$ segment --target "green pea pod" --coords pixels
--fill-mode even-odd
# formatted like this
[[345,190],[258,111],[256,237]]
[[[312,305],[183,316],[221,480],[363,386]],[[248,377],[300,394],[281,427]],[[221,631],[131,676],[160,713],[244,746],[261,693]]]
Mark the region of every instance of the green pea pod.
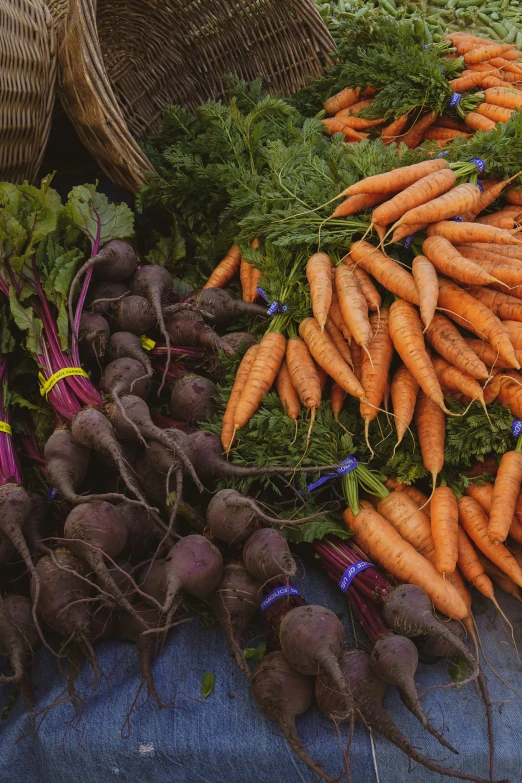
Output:
[[491,28],[495,30],[502,40],[503,39],[508,35],[508,30],[499,22],[491,22],[490,24]]
[[505,39],[505,43],[514,43],[517,35],[518,29],[514,24],[507,25],[508,27],[508,35]]
[[522,31],[518,31],[515,40],[515,42],[517,45],[522,45]]
[[437,43],[441,41],[442,41],[442,35],[437,33],[434,33],[433,36],[433,41]]
[[394,17],[396,16],[397,10],[395,6],[391,4],[390,0],[379,0],[379,4],[382,10],[386,11],[389,14]]

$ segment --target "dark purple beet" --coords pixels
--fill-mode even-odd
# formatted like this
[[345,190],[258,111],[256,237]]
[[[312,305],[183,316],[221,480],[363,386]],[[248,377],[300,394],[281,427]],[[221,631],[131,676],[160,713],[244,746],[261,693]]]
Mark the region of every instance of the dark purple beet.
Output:
[[80,320],[79,333],[79,348],[82,359],[87,360],[95,359],[100,361],[104,358],[107,344],[110,334],[110,328],[108,323],[104,317],[97,313],[82,312]]
[[101,315],[110,320],[112,317],[112,308],[114,301],[125,295],[129,290],[127,286],[122,282],[99,281],[90,285],[88,291],[86,299],[86,303],[92,311]]
[[215,397],[217,392],[216,384],[207,378],[194,374],[188,374],[176,382],[172,388],[170,400],[170,407],[171,413],[176,420],[186,422],[196,423],[204,420],[215,413],[216,409]]

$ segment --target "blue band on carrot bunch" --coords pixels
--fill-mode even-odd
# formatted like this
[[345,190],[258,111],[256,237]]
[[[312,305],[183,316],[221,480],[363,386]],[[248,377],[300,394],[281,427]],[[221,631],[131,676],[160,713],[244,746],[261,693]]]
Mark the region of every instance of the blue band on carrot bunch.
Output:
[[463,218],[459,216],[454,216],[456,217],[448,218],[449,221],[458,222],[463,222]]
[[453,92],[450,97],[448,102],[448,106],[450,107],[454,107],[458,105],[461,99],[462,95],[459,93]]
[[514,419],[512,423],[511,430],[512,434],[514,438],[518,439],[519,436],[522,435],[522,420],[518,419]]
[[[282,304],[276,300],[269,304],[267,311],[267,315],[272,316],[281,313],[285,313],[288,311],[288,307],[286,305]],[[266,302],[270,302],[264,290],[260,287],[256,287],[256,291]]]
[[408,236],[403,240],[402,245],[406,249],[410,247],[415,237],[417,232],[414,233]]
[[358,573],[368,568],[373,567],[373,564],[366,561],[361,560],[349,566],[344,573],[340,580],[338,584],[343,592],[347,592],[353,580]]
[[293,595],[296,596],[301,596],[300,591],[292,585],[290,584],[285,586],[281,586],[273,590],[269,595],[265,597],[260,606],[261,611],[265,611],[270,605],[280,598]]
[[439,158],[443,157],[448,155],[448,151],[443,151],[441,152],[435,156],[436,159]]
[[320,486],[331,479],[343,476],[355,469],[359,463],[355,457],[349,455],[339,466],[339,467],[321,477],[316,481],[307,486],[307,490],[310,491]]
[[485,171],[486,165],[484,160],[480,158],[473,158],[468,161],[468,162],[473,163],[476,165],[480,173],[482,173]]
[[51,503],[54,499],[58,493],[58,490],[53,487],[48,490],[46,497],[46,501],[47,503]]
[[477,186],[481,192],[484,192],[484,188],[480,180],[477,180]]

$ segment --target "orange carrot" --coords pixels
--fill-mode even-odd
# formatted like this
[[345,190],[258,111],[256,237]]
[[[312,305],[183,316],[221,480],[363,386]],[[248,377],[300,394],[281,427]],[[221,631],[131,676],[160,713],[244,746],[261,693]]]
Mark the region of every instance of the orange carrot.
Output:
[[315,368],[319,381],[321,392],[325,389],[328,382],[329,377],[325,370],[314,360],[314,364]]
[[370,208],[384,201],[389,197],[389,193],[376,193],[374,194],[361,194],[354,196],[350,196],[341,203],[334,211],[330,217],[332,218],[346,217],[357,213],[365,209]]
[[510,595],[518,601],[522,601],[519,590],[515,583],[508,577],[495,565],[479,552],[475,551],[477,557],[485,572],[496,585],[508,595]]
[[389,309],[383,306],[379,314],[373,313],[370,317],[370,324],[374,334],[374,338],[369,346],[369,353],[362,354],[361,371],[361,382],[368,402],[360,402],[360,412],[365,424],[365,436],[368,444],[368,430],[370,422],[377,418],[378,410],[381,405],[388,380],[390,368],[394,350],[388,327]]
[[286,350],[286,358],[290,377],[293,385],[303,405],[314,412],[320,406],[321,400],[321,387],[320,382],[313,359],[304,341],[299,337],[293,337],[288,340]]
[[522,206],[522,189],[514,188],[510,188],[506,193],[506,198],[509,204],[520,206]]
[[424,223],[414,224],[407,224],[405,223],[394,230],[392,237],[392,243],[397,243],[406,237],[413,235],[417,233],[426,229],[428,224]]
[[514,514],[522,480],[522,454],[519,450],[505,452],[501,459],[494,486],[488,530],[488,535],[494,544],[502,543],[507,538]]
[[376,119],[372,120],[357,116],[351,113],[351,107],[338,113],[334,119],[339,119],[348,127],[358,131],[364,130],[381,124],[385,121],[382,119]]
[[329,314],[326,324],[326,330],[332,341],[344,360],[353,371],[353,363],[350,348],[347,342]]
[[419,384],[410,371],[405,365],[401,365],[397,370],[393,378],[391,385],[391,394],[397,437],[396,447],[400,444],[413,418],[417,396],[419,391]]
[[249,302],[250,300],[251,285],[253,269],[253,265],[241,258],[240,265],[240,279],[242,290],[242,297],[243,301]]
[[338,421],[339,416],[343,408],[344,400],[346,396],[346,392],[337,383],[333,382],[331,386],[330,393],[330,403],[333,414],[336,421]]
[[424,133],[423,138],[425,140],[430,140],[447,142],[459,137],[464,137],[469,138],[470,136],[469,131],[462,131],[454,129],[444,128],[432,126]]
[[467,134],[467,129],[464,123],[458,121],[451,117],[447,115],[442,115],[438,117],[436,127],[445,128],[462,131]]
[[412,263],[412,272],[414,280],[420,296],[420,310],[421,318],[425,326],[429,326],[435,313],[438,299],[438,292],[439,288],[437,274],[435,268],[429,260],[423,256],[417,256]]
[[507,212],[507,210],[499,210],[499,211],[482,216],[476,219],[478,224],[484,225],[508,231],[509,234],[516,226],[516,213],[511,212]]
[[354,104],[359,100],[360,92],[360,88],[346,88],[326,100],[324,104],[324,108],[327,114],[335,114],[342,109],[350,106]]
[[250,347],[246,352],[238,368],[233,386],[226,408],[223,418],[221,434],[221,441],[224,449],[228,452],[232,445],[234,434],[234,420],[236,408],[242,392],[248,377],[255,357],[260,346],[256,344]]
[[306,274],[310,289],[310,294],[313,313],[323,331],[325,326],[332,299],[332,265],[329,257],[324,253],[319,252],[313,254],[309,259],[306,266]]
[[358,113],[372,105],[374,101],[369,99],[362,99],[364,100],[359,100],[355,103],[338,111],[335,115],[336,117],[343,118],[349,116],[357,115]]
[[423,251],[427,257],[440,272],[469,285],[486,285],[493,282],[501,282],[490,274],[481,267],[459,253],[448,239],[442,236],[434,235],[428,237],[423,244]]
[[435,548],[429,519],[423,510],[419,509],[416,503],[408,494],[398,490],[394,490],[385,497],[379,500],[376,509],[392,525],[399,534],[421,554],[431,562],[435,563]]
[[475,379],[463,372],[458,368],[453,366],[441,357],[433,356],[432,362],[440,384],[442,388],[450,390],[459,391],[471,400],[478,400],[485,409],[484,393],[482,389]]
[[446,410],[442,391],[429,356],[425,348],[421,322],[416,309],[410,304],[401,300],[395,300],[391,306],[390,311],[389,326],[390,334],[397,352],[425,393],[435,404]]
[[395,489],[406,493],[409,497],[413,499],[419,509],[423,511],[428,518],[430,518],[430,499],[423,492],[419,490],[413,485],[408,485],[400,482],[395,478],[391,477],[386,480],[385,485],[390,491]]
[[494,104],[505,108],[517,110],[522,108],[522,94],[516,92],[516,91],[503,88],[491,88],[485,90],[485,95],[487,103]]
[[479,266],[487,273],[494,273],[496,280],[489,281],[491,286],[502,284],[501,287],[505,293],[509,287],[518,285],[522,279],[522,264],[516,259],[476,248],[457,246],[456,250],[464,257]]
[[382,129],[381,141],[387,145],[399,139],[409,119],[409,114],[407,113],[394,120],[388,125]]
[[283,335],[277,332],[268,332],[261,340],[247,379],[236,407],[234,419],[234,432],[246,425],[262,403],[263,396],[269,392],[278,374],[286,349],[286,340]]
[[439,573],[452,574],[456,567],[458,555],[458,509],[457,500],[452,490],[447,486],[439,486],[434,491],[430,503],[431,530],[434,542],[436,558],[435,564]]
[[495,44],[493,45],[480,47],[469,52],[464,55],[464,61],[466,65],[473,64],[489,60],[500,56],[511,48],[511,44]]
[[362,193],[389,193],[401,191],[423,177],[433,172],[449,167],[449,163],[442,158],[439,158],[399,168],[390,172],[368,177],[346,188],[340,195],[356,195]]
[[413,224],[422,222],[429,223],[435,222],[459,215],[463,212],[471,209],[480,197],[481,192],[478,186],[469,183],[465,183],[456,187],[427,203],[419,206],[406,212],[395,225],[399,225],[403,223]]
[[458,564],[460,569],[466,580],[478,590],[483,595],[497,604],[494,594],[493,586],[491,581],[485,573],[484,569],[471,542],[466,533],[461,526],[458,526]]
[[367,137],[367,134],[361,133],[348,126],[344,119],[339,119],[334,117],[321,120],[322,123],[328,131],[330,135],[337,133],[343,133],[347,139],[351,139],[359,141]]
[[483,72],[476,72],[466,71],[461,76],[449,81],[450,86],[454,92],[464,92],[471,89],[476,86],[480,85],[484,77]]
[[355,263],[349,254],[342,258],[342,262],[353,272],[361,290],[367,302],[368,308],[371,311],[379,311],[381,304],[381,297],[367,272]]
[[343,265],[335,268],[335,285],[343,318],[348,326],[354,340],[366,351],[373,337],[368,315],[368,307],[367,302],[352,271]]
[[474,131],[482,131],[486,132],[490,130],[494,130],[496,126],[496,123],[485,116],[476,112],[468,112],[465,116],[465,122],[467,126]]
[[305,342],[311,354],[315,360],[328,374],[334,380],[349,394],[360,399],[364,398],[364,390],[354,374],[344,361],[327,333],[321,331],[320,326],[314,318],[306,318],[300,323],[299,334]]
[[502,384],[503,374],[495,369],[492,369],[493,378],[484,388],[484,398],[487,405],[491,404],[495,400],[496,400],[501,390]]
[[354,341],[350,347],[352,357],[353,367],[353,372],[357,379],[361,381],[362,374],[361,370],[362,364],[362,355],[363,353],[361,347]]
[[456,177],[452,169],[442,169],[422,178],[373,210],[372,215],[372,223],[385,226],[396,221],[409,210],[415,207],[428,202],[448,191],[455,185]]
[[514,113],[513,110],[506,109],[500,106],[495,106],[494,104],[486,103],[482,103],[477,108],[477,113],[481,114],[496,123],[499,122],[507,122]]
[[438,353],[450,363],[459,368],[475,379],[483,380],[488,378],[489,374],[485,365],[467,345],[463,337],[453,324],[446,317],[436,313],[430,325],[426,330],[426,336],[428,341]]
[[[510,365],[498,355],[497,351],[487,342],[477,339],[472,339],[466,338],[466,343],[488,367],[494,367],[497,369],[509,369]],[[518,360],[522,359],[522,351],[514,350]]]
[[507,231],[490,226],[474,223],[447,221],[441,221],[436,223],[432,223],[428,228],[428,236],[439,236],[444,237],[454,244],[465,244],[470,242],[477,243],[483,242],[489,244],[522,245],[522,242]]
[[412,149],[418,146],[422,142],[423,135],[430,126],[435,122],[437,115],[435,112],[431,112],[414,122],[408,131],[401,138],[401,143],[404,143],[408,148]]
[[473,331],[481,337],[484,336],[515,369],[521,369],[517,360],[507,331],[500,320],[484,305],[458,286],[450,281],[442,278],[439,282],[439,307],[444,308],[454,320],[469,330]]
[[240,268],[241,262],[241,252],[239,246],[233,245],[211,274],[204,288],[222,288],[236,275]]
[[286,359],[283,359],[276,380],[276,389],[283,408],[291,419],[295,420],[299,417],[300,407],[299,397],[291,379]]
[[[483,74],[481,79],[478,85],[485,90],[498,88],[505,89],[510,89],[511,85],[507,82],[501,79],[496,76],[492,75]],[[506,108],[515,108],[513,107],[507,106]]]
[[434,489],[437,477],[444,464],[445,431],[446,427],[444,413],[439,405],[435,403],[421,390],[417,398],[415,413],[415,422],[424,465],[431,475]]
[[419,294],[412,275],[404,269],[395,261],[364,240],[360,240],[353,243],[350,249],[350,257],[390,292],[413,304],[420,305]]
[[522,76],[522,70],[517,64],[502,57],[496,57],[489,60],[489,64],[500,69],[505,72]]
[[356,542],[370,557],[378,561],[383,568],[401,582],[416,584],[426,590],[438,610],[455,619],[462,619],[467,615],[468,611],[464,601],[453,585],[445,581],[433,565],[414,549],[376,510],[364,508],[354,516],[348,509],[344,515],[345,524],[353,531]]
[[465,494],[473,498],[481,507],[489,517],[491,510],[491,505],[493,494],[493,484],[489,482],[480,485],[472,482],[465,490]]
[[502,543],[493,544],[488,534],[488,517],[477,501],[467,495],[458,499],[459,519],[465,531],[480,551],[513,580],[518,586],[522,586],[522,570],[507,548]]
[[332,294],[332,298],[329,315],[350,346],[352,342],[352,336],[350,331],[343,318],[338,299],[337,293],[334,288]]
[[486,287],[475,287],[469,289],[469,293],[484,304],[498,317],[502,320],[506,320],[522,322],[522,302],[516,298],[504,293],[494,291]]

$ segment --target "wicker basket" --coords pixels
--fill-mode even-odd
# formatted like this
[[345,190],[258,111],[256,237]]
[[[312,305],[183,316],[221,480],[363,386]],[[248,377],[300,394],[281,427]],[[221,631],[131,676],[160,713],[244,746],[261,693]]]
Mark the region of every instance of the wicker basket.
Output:
[[248,80],[261,76],[267,89],[288,94],[302,86],[307,77],[321,74],[335,45],[312,0],[99,0],[97,9],[95,0],[69,0],[69,11],[60,30],[61,101],[83,142],[104,171],[115,183],[131,191],[139,189],[151,166],[136,143],[158,127],[163,109],[169,103],[181,104],[192,109],[209,98],[223,96],[222,74],[235,73]]
[[42,0],[0,0],[0,179],[19,183],[25,180],[34,181],[41,163],[49,134],[54,103],[57,61],[55,36],[51,15]]

